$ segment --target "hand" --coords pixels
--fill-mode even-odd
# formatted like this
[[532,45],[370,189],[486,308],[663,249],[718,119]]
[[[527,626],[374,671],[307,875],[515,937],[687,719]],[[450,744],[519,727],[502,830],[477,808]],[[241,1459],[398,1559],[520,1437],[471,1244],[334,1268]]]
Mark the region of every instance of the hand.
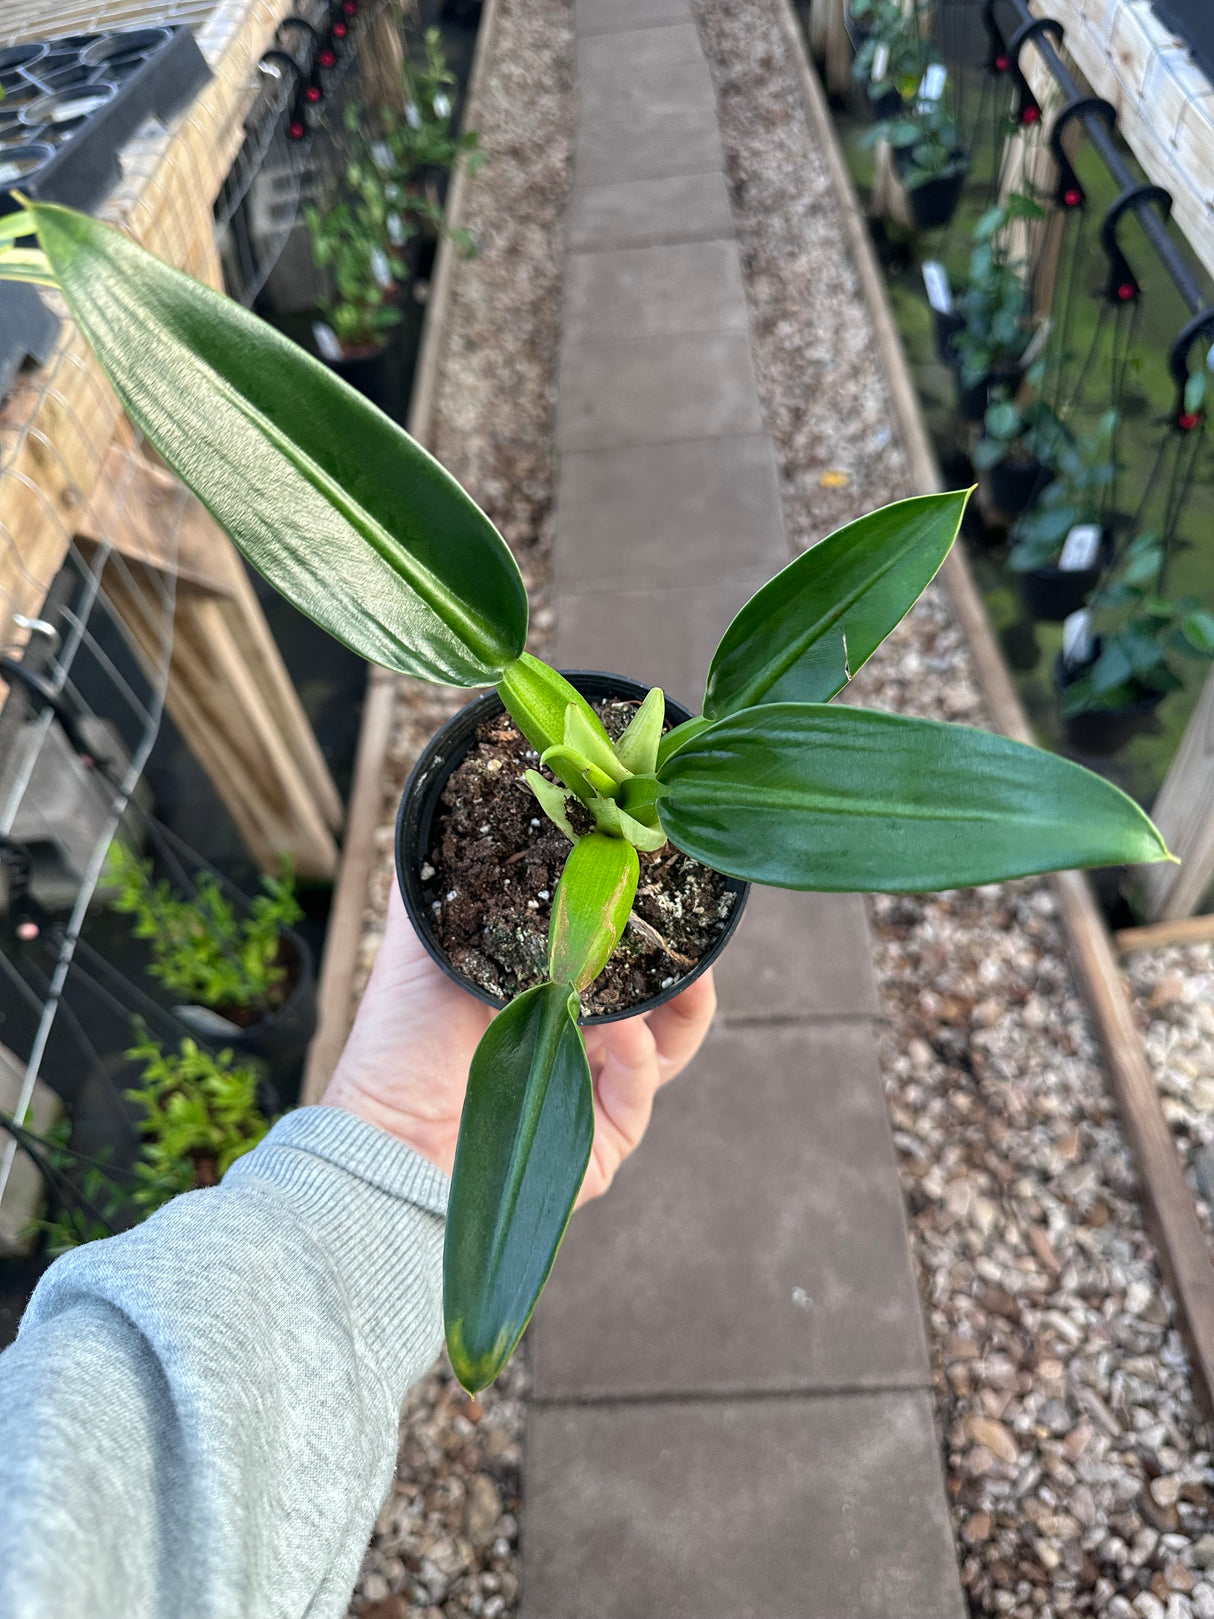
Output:
[[[392,1134],[450,1174],[471,1058],[494,1013],[452,982],[429,957],[414,932],[393,883],[384,940],[349,1039],[322,1102],[345,1109]],[[595,1092],[595,1139],[578,1204],[607,1190],[621,1162],[638,1146],[648,1124],[656,1091],[684,1068],[701,1045],[716,1007],[711,971],[701,976],[683,993],[650,1014],[584,1030]]]

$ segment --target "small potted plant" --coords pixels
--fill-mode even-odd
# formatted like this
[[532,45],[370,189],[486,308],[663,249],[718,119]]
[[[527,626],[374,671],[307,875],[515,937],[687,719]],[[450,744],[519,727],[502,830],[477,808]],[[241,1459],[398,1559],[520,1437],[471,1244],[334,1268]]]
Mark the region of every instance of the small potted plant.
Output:
[[336,373],[384,409],[389,402],[388,349],[390,333],[401,320],[399,288],[407,273],[401,250],[409,232],[403,221],[392,227],[393,214],[382,184],[373,167],[350,164],[346,171],[346,193],[325,207],[307,206],[304,210],[314,264],[324,272],[325,291],[318,303],[319,320],[313,330],[321,357]]
[[[916,497],[859,519],[796,559],[742,608],[715,650],[701,712],[681,720],[657,690],[600,699],[527,652],[527,590],[509,549],[481,511],[421,446],[302,351],[235,304],[167,266],[106,225],[51,204],[28,204],[0,225],[0,243],[36,233],[41,248],[0,253],[0,271],[56,283],[130,414],[245,553],[289,599],[356,652],[402,673],[474,689],[492,685],[496,708],[481,743],[514,750],[482,761],[486,778],[514,770],[526,838],[549,822],[569,847],[556,888],[543,899],[515,880],[520,918],[544,902],[551,911],[537,981],[519,990],[489,1026],[471,1066],[447,1216],[444,1285],[447,1343],[459,1378],[472,1391],[489,1382],[513,1352],[551,1268],[585,1172],[593,1142],[592,1082],[580,1026],[587,996],[631,929],[641,883],[661,897],[670,867],[687,860],[726,879],[808,889],[917,891],[985,882],[1061,867],[1167,859],[1160,836],[1140,809],[1113,786],[1070,762],[985,731],[830,704],[932,578],[956,536],[967,492]],[[490,836],[484,854],[506,880],[526,859],[508,866]],[[683,950],[666,975],[680,981],[699,964]],[[644,982],[628,1009],[641,1014],[653,996]],[[430,791],[429,771],[414,776],[410,797]],[[738,899],[716,909],[719,932]]]
[[899,115],[905,99],[913,97],[935,55],[922,23],[928,7],[919,0],[910,8],[895,0],[851,0],[844,13],[844,22],[857,54],[852,66],[852,78],[861,88],[872,116],[883,121]]
[[225,1043],[272,1062],[286,1063],[303,1053],[316,1027],[316,991],[311,951],[292,926],[303,914],[295,898],[289,868],[281,878],[262,876],[263,892],[254,898],[242,916],[212,874],[203,872],[194,881],[195,897],[190,901],[174,891],[168,881],[154,879],[151,866],[118,842],[112,844],[107,869],[112,909],[134,918],[133,933],[150,944],[150,973],[182,1001],[174,1009],[178,1017],[200,1038]]
[[1149,724],[1163,697],[1183,684],[1173,666],[1176,658],[1214,659],[1214,616],[1194,597],[1171,599],[1161,593],[1168,551],[1157,534],[1144,532],[1133,539],[1107,581],[1090,600],[1090,612],[1073,641],[1059,655],[1054,669],[1066,742],[1077,751],[1093,755],[1113,753]]
[[956,301],[962,324],[949,345],[958,365],[959,411],[964,421],[981,422],[993,388],[1016,388],[1022,376],[1022,359],[1033,335],[1029,320],[1029,299],[1024,277],[1024,261],[1011,261],[1006,241],[1007,227],[1012,223],[1044,217],[1039,205],[1021,193],[1011,193],[1002,204],[987,210],[976,223],[966,282]]
[[1022,408],[1006,400],[998,400],[986,409],[982,436],[972,452],[973,465],[978,469],[989,506],[1006,517],[1016,517],[1028,510],[1053,480],[1060,451],[1070,436],[1057,414],[1044,400],[1034,399]]
[[970,161],[961,144],[956,122],[938,98],[905,105],[899,115],[880,121],[861,138],[866,145],[888,140],[893,150],[894,170],[906,191],[909,213],[916,229],[925,230],[944,226],[951,220],[959,201]]
[[1117,413],[1106,412],[1096,433],[1085,438],[1064,437],[1057,442],[1054,476],[1030,509],[1019,516],[1010,532],[1009,567],[1020,576],[1021,591],[1027,609],[1039,620],[1061,622],[1084,605],[1113,556],[1113,538],[1099,516],[1099,501],[1116,474],[1111,449]]

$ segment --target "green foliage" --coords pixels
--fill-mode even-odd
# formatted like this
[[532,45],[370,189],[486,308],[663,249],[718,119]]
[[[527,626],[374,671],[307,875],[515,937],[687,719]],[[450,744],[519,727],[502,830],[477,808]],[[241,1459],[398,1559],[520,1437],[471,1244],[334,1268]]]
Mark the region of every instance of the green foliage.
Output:
[[[1059,867],[1168,858],[1159,836],[1141,811],[1112,785],[1064,760],[983,732],[825,703],[909,609],[948,551],[965,500],[960,494],[902,503],[839,531],[793,563],[741,610],[714,657],[704,714],[658,740],[662,696],[652,695],[625,736],[613,744],[587,704],[558,673],[525,652],[526,600],[518,571],[494,528],[423,451],[325,371],[231,304],[162,266],[124,238],[65,210],[36,205],[27,215],[69,304],[129,411],[169,466],[191,486],[284,595],[361,653],[407,673],[470,686],[495,680],[504,704],[557,782],[533,772],[540,803],[574,844],[551,941],[552,981],[521,994],[489,1027],[473,1062],[455,1165],[444,1268],[448,1347],[466,1386],[483,1387],[511,1354],[549,1271],[585,1171],[593,1139],[592,1087],[578,1022],[578,990],[622,931],[636,854],[666,842],[734,874],[787,887],[904,890],[993,881]],[[1077,522],[1091,510],[1109,462],[1065,445],[1058,478]],[[1199,637],[1214,625],[1189,615]]]
[[405,267],[389,235],[387,204],[381,187],[363,184],[322,209],[311,205],[304,209],[314,264],[327,271],[331,292],[321,298],[317,309],[349,356],[377,348],[401,318],[397,285],[405,276]]
[[1098,635],[1098,653],[1064,689],[1061,708],[1066,718],[1090,711],[1128,708],[1140,701],[1164,695],[1184,684],[1172,665],[1177,657],[1214,660],[1214,616],[1193,596],[1171,599],[1162,592],[1168,551],[1158,535],[1144,532],[1131,542],[1106,581],[1089,602],[1093,625]]
[[1028,320],[1030,309],[1025,275],[1027,260],[1009,258],[1008,227],[1014,222],[1042,219],[1045,212],[1028,196],[1014,191],[999,205],[986,210],[975,226],[966,285],[957,300],[957,308],[966,323],[951,341],[961,366],[962,383],[968,387],[976,384],[998,367],[1016,362],[1024,352],[1032,336]]
[[[914,5],[903,5],[900,0],[851,0],[849,8],[853,21],[864,32],[852,68],[853,79],[858,83],[870,87],[870,93],[878,98],[891,89],[897,91],[904,102],[916,94],[926,68],[939,57],[930,39],[931,0],[915,0]],[[887,66],[879,79],[874,78],[875,68],[882,50],[886,54]]]
[[1072,442],[1070,433],[1051,406],[1041,399],[1034,399],[1022,408],[1007,400],[999,400],[989,405],[985,414],[982,437],[972,453],[973,464],[981,470],[987,470],[1008,459],[1025,462],[1034,460],[1051,469],[1058,467],[1060,455]]
[[149,970],[174,994],[209,1007],[267,1010],[277,1003],[286,972],[277,962],[282,933],[304,914],[295,899],[290,869],[285,865],[282,878],[262,877],[264,892],[252,899],[246,915],[240,915],[214,876],[202,872],[194,882],[198,897],[191,901],[174,892],[168,881],[153,879],[151,862],[142,860],[116,840],[109,850],[105,880],[116,889],[111,908],[134,918],[133,934],[149,942],[153,958]]
[[1058,438],[1054,460],[1055,476],[1029,511],[1019,517],[1010,532],[1011,548],[1009,566],[1016,572],[1029,572],[1056,564],[1070,530],[1077,525],[1099,523],[1100,499],[1114,478],[1113,439],[1117,420],[1115,411],[1105,412],[1094,435],[1076,439],[1067,433]]
[[179,1051],[171,1052],[146,1035],[126,1055],[144,1064],[140,1085],[126,1094],[144,1109],[138,1128],[144,1138],[136,1171],[139,1183],[132,1197],[146,1215],[179,1193],[217,1183],[234,1161],[256,1145],[270,1128],[256,1101],[257,1075],[253,1067],[237,1065],[231,1049],[214,1056],[188,1038],[181,1040]]
[[[44,1251],[53,1258],[91,1241],[100,1240],[130,1221],[133,1204],[129,1190],[113,1177],[104,1158],[85,1159],[70,1148],[71,1122],[65,1118],[53,1125],[31,1145],[53,1173],[47,1178],[55,1185],[58,1207],[53,1217],[31,1220],[27,1233],[42,1235]],[[64,1187],[72,1188],[65,1196]]]
[[900,175],[907,190],[914,190],[934,179],[957,174],[965,168],[967,162],[955,120],[939,100],[923,106],[913,103],[906,105],[896,117],[880,120],[861,136],[861,144],[867,146],[887,140],[894,150]]

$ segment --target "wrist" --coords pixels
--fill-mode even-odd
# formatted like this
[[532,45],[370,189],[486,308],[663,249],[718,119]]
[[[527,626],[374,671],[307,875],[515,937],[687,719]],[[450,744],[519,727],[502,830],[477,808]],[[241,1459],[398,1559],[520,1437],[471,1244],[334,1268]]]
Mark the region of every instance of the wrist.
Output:
[[343,1071],[339,1065],[321,1099],[322,1105],[347,1111],[396,1139],[449,1175],[453,1166],[453,1151],[448,1138],[449,1132],[435,1124],[394,1106],[359,1083],[356,1077]]

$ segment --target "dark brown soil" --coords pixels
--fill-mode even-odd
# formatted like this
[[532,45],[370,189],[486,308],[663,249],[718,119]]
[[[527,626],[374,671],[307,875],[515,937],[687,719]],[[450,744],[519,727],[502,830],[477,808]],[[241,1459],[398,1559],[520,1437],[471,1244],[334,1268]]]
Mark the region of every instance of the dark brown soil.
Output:
[[[490,993],[507,999],[545,979],[550,904],[570,847],[564,835],[544,816],[524,780],[524,770],[538,767],[538,758],[506,715],[480,726],[475,743],[447,783],[436,813],[428,867],[423,868],[423,889],[434,916],[437,937],[455,967]],[[630,924],[613,959],[581,998],[587,1014],[617,1011],[639,1004],[688,974],[719,936],[735,903],[724,877],[668,845],[657,853],[640,853],[641,876],[632,915],[650,928],[649,936]],[[597,705],[610,735],[619,735],[637,705],[621,702]]]

